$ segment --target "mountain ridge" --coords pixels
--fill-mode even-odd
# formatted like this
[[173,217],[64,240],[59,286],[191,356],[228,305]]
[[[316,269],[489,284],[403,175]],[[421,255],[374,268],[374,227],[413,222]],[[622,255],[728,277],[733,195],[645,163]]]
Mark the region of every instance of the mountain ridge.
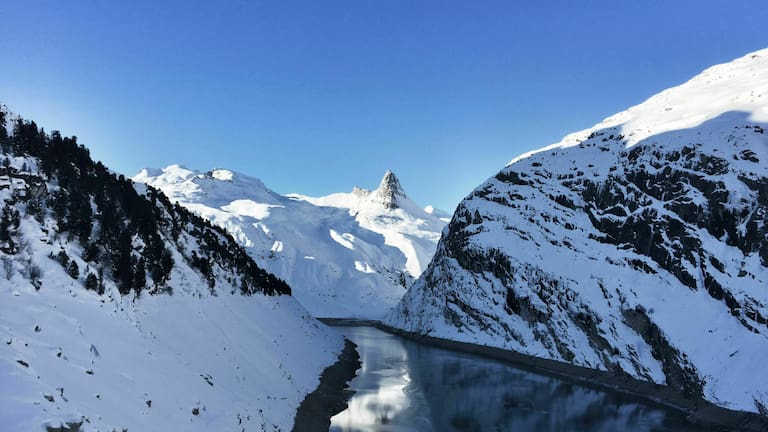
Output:
[[290,429],[298,403],[317,385],[321,371],[335,361],[344,344],[342,337],[314,320],[292,296],[290,286],[256,264],[227,232],[173,203],[155,188],[135,184],[91,159],[88,150],[73,138],[63,137],[57,132],[46,134],[32,122],[17,120],[7,134],[5,111],[0,109],[0,261],[3,270],[0,285],[0,371],[0,419],[8,430],[36,430],[71,425],[91,430],[175,430],[195,430],[255,428]]
[[708,69],[684,84],[661,92],[644,102],[547,147],[517,156],[502,170],[479,186],[459,205],[426,272],[408,291],[386,322],[393,327],[444,338],[499,347],[537,356],[619,373],[670,386],[688,395],[697,395],[724,407],[768,414],[768,394],[759,383],[768,379],[759,369],[759,359],[768,355],[768,296],[762,288],[768,281],[768,170],[763,162],[768,160],[768,49]]
[[408,198],[394,173],[387,171],[378,188],[372,191],[356,187],[349,193],[340,193],[317,198],[296,194],[281,195],[269,189],[259,179],[220,168],[205,172],[186,169],[176,164],[160,170],[143,169],[132,179],[160,188],[173,200],[228,230],[258,263],[289,282],[299,300],[316,316],[343,316],[380,317],[399,300],[408,284],[422,272],[433,252],[440,232],[446,222],[427,213]]

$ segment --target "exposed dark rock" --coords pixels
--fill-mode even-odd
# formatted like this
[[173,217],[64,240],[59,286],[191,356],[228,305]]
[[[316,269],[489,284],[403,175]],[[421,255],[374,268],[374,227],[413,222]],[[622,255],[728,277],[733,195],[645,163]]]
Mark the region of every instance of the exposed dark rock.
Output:
[[683,392],[687,396],[701,396],[704,383],[699,377],[695,368],[672,347],[665,337],[662,330],[652,321],[645,310],[641,308],[623,310],[625,322],[639,334],[652,349],[652,353],[655,358],[661,361],[662,366],[668,385]]
[[46,426],[46,432],[80,432],[83,422],[82,420],[78,422],[68,422],[64,425],[56,427]]
[[406,196],[404,191],[399,181],[393,172],[388,170],[385,174],[376,193],[377,198],[386,208],[391,209],[399,208],[398,198],[405,198]]
[[347,384],[354,376],[361,365],[359,355],[356,349],[356,345],[347,339],[338,361],[324,370],[320,378],[320,383],[317,389],[305,397],[297,411],[293,428],[293,432],[325,432],[329,430],[331,417],[347,408],[348,399],[352,396],[352,392],[347,389]]

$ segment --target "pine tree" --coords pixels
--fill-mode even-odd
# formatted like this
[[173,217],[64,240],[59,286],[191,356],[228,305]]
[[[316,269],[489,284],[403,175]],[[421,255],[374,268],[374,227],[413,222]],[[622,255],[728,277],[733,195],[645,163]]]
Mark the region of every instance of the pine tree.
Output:
[[133,287],[138,295],[146,286],[146,278],[145,263],[143,259],[139,259],[133,274]]
[[134,279],[133,270],[131,240],[131,235],[129,231],[125,230],[119,234],[117,249],[113,254],[113,276],[116,280],[121,294],[128,294],[132,288]]
[[0,217],[0,242],[6,242],[10,241],[10,228],[12,224],[12,219],[11,215],[13,210],[8,203],[2,208],[2,213]]
[[79,277],[79,267],[76,262],[75,260],[71,260],[68,267],[67,266],[67,271],[68,275],[74,279],[78,279]]
[[67,268],[69,263],[70,259],[67,253],[62,248],[62,251],[61,249],[56,257],[56,260],[65,268]]
[[88,243],[84,248],[83,252],[82,257],[86,262],[91,262],[97,260],[99,256],[99,251],[98,247],[96,243]]
[[90,272],[89,272],[85,280],[85,285],[86,289],[97,291],[99,286],[99,282],[97,277],[94,273]]
[[0,109],[0,149],[4,153],[8,153],[10,150],[10,143],[8,135],[6,128],[7,121],[6,117],[6,113]]
[[67,192],[63,189],[60,189],[52,195],[52,203],[53,213],[57,223],[57,228],[58,232],[63,232],[67,230],[67,218],[69,197]]
[[69,223],[73,232],[77,237],[81,245],[86,246],[90,237],[93,224],[91,205],[89,197],[82,193],[74,193],[70,195],[69,208]]

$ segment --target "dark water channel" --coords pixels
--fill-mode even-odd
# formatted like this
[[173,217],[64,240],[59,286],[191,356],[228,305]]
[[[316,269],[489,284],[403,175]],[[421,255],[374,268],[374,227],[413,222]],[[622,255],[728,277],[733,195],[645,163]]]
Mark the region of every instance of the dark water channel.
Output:
[[551,377],[532,373],[498,361],[421,344],[392,335],[372,327],[334,327],[358,345],[362,366],[350,386],[356,392],[349,402],[349,408],[332,418],[331,431],[555,431],[559,432],[606,431],[702,431],[701,427],[687,423],[683,414],[623,394],[599,390]]

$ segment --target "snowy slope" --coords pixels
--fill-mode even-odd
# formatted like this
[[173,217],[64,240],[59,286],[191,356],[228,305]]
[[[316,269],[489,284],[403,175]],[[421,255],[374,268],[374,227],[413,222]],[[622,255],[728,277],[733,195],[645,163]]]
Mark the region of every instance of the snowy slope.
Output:
[[397,248],[406,258],[406,270],[415,278],[419,277],[431,259],[440,233],[445,225],[439,216],[422,209],[407,197],[398,180],[391,171],[387,171],[377,189],[373,191],[357,188],[350,193],[338,193],[324,197],[316,198],[295,194],[289,195],[319,206],[346,209],[362,228],[381,234],[385,240],[385,244]]
[[[258,272],[242,250],[230,239],[180,209],[175,209],[141,184],[139,196],[128,182],[119,180],[87,158],[87,151],[60,141],[49,146],[50,151],[32,150],[35,140],[19,140],[20,152],[80,156],[44,166],[36,157],[10,155],[7,138],[0,134],[1,161],[9,160],[0,170],[0,375],[0,430],[31,431],[68,423],[82,423],[82,431],[142,430],[290,430],[297,405],[319,384],[319,373],[336,359],[344,344],[341,336],[314,320],[296,300],[288,295],[267,295],[267,284],[284,291],[284,283]],[[72,199],[90,188],[114,191],[109,197],[119,207],[129,202],[134,211],[144,205],[160,223],[148,226],[140,220],[117,220],[125,228],[117,235],[140,231],[128,239],[132,289],[118,283],[121,266],[107,261],[115,238],[107,233],[107,205],[92,194],[93,223],[86,237],[73,234],[80,222],[71,209],[62,211],[55,197],[67,191]],[[160,277],[149,260],[153,238],[171,255],[167,274]],[[67,180],[59,175],[71,166]],[[93,274],[101,275],[86,289]],[[26,136],[39,137],[36,129]]]
[[[223,293],[218,296],[190,293],[142,297],[139,301],[120,296],[115,290],[101,297],[69,279],[60,267],[44,268],[43,288],[38,292],[19,276],[0,280],[0,381],[0,418],[6,431],[44,430],[43,426],[85,420],[84,431],[139,430],[179,430],[196,431],[253,429],[290,430],[297,405],[318,385],[320,372],[334,361],[342,346],[340,337],[312,319],[293,297],[283,296],[276,298],[260,295],[245,297]],[[171,283],[177,287],[191,283],[181,271]],[[48,259],[44,250],[35,252],[41,262]]]
[[388,171],[378,189],[371,191],[356,188],[350,193],[342,193],[319,198],[296,195],[283,196],[268,189],[260,180],[224,169],[218,169],[203,173],[174,165],[161,170],[144,169],[133,179],[160,189],[173,200],[226,229],[245,247],[257,263],[287,281],[293,287],[293,294],[314,316],[349,317],[381,317],[400,299],[411,280],[421,274],[431,258],[445,222],[427,213],[407,198],[394,174]]
[[768,353],[768,237],[768,134],[768,49],[708,69],[685,84],[663,92],[584,131],[571,134],[561,142],[513,159],[507,167],[473,191],[459,206],[426,273],[411,287],[388,320],[390,325],[435,336],[496,346],[604,370],[622,371],[635,377],[666,384],[730,408],[768,413],[768,370],[761,366]]

